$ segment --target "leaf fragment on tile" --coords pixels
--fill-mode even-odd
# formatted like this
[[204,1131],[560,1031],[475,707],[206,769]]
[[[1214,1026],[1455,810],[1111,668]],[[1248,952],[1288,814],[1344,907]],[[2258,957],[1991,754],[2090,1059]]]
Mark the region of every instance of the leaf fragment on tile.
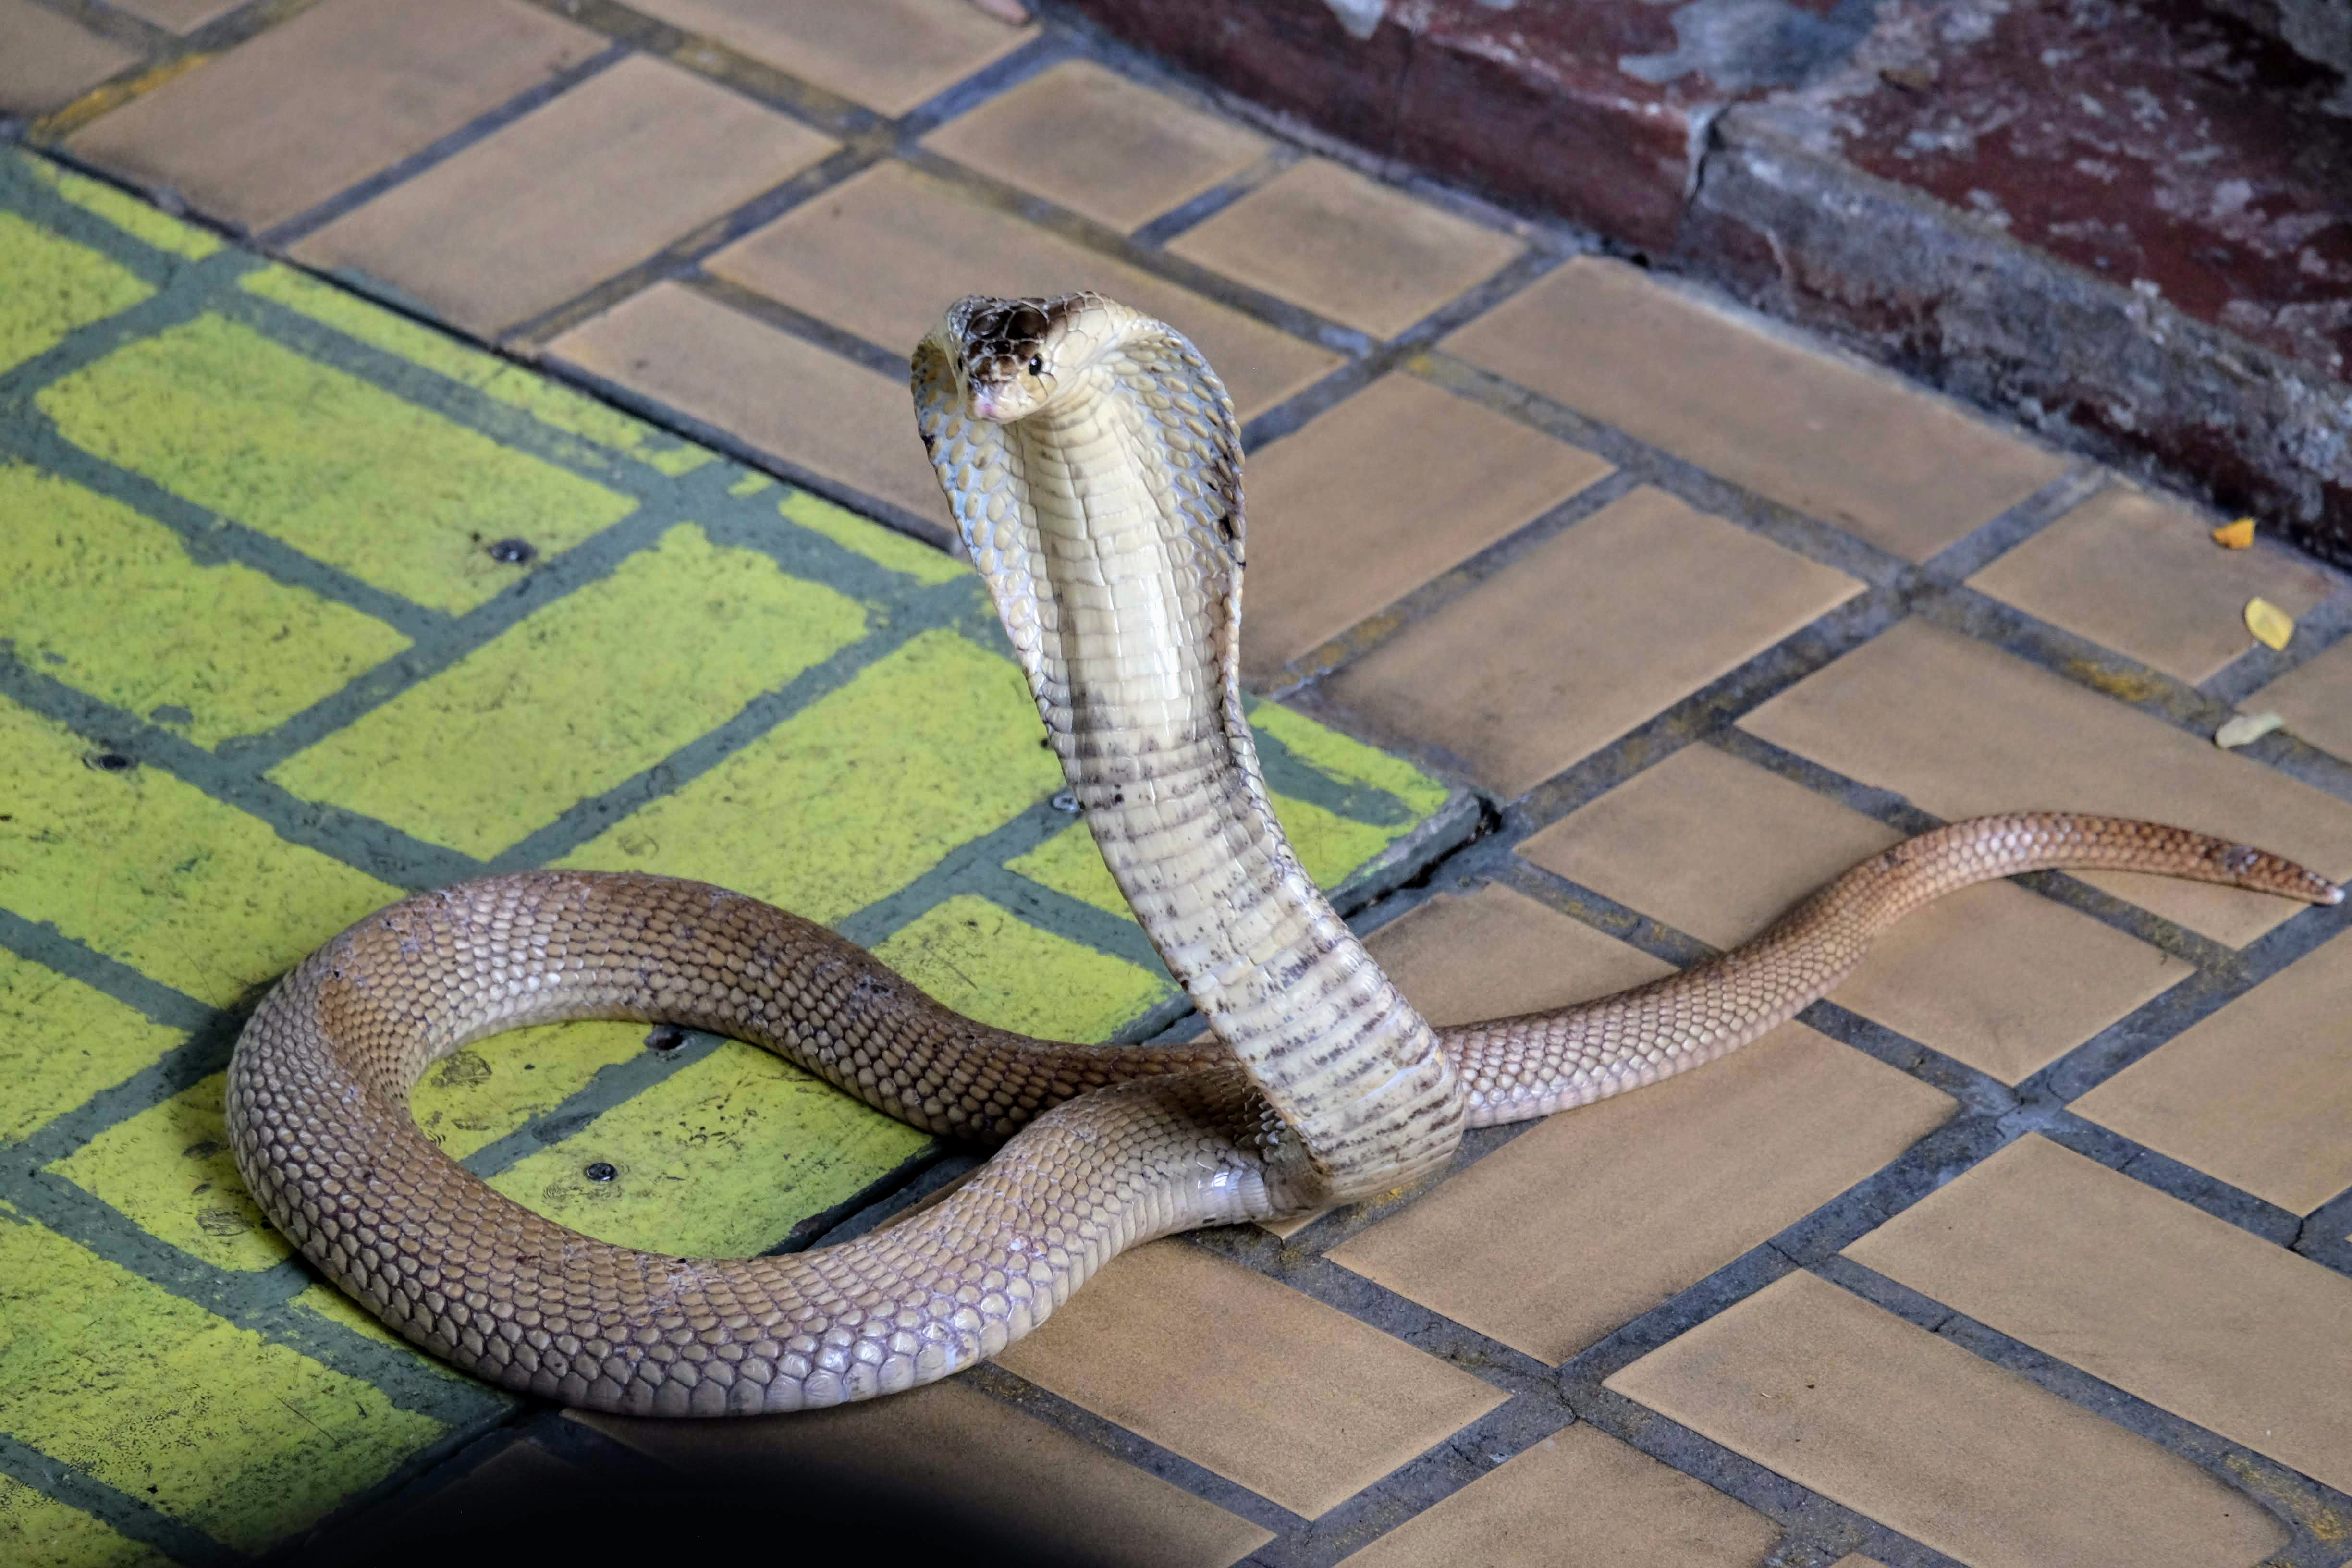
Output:
[[2213,736],[2215,745],[2226,750],[2245,746],[2284,725],[2284,719],[2276,710],[2266,710],[2259,713],[2237,715],[2221,724]]
[[2261,597],[2254,597],[2248,602],[2243,612],[2245,623],[2256,639],[2274,650],[2282,650],[2287,646],[2294,628],[2294,618],[2278,606]]
[[2232,550],[2249,548],[2252,542],[2256,525],[2252,518],[2245,517],[2211,531],[2211,537],[2217,543]]

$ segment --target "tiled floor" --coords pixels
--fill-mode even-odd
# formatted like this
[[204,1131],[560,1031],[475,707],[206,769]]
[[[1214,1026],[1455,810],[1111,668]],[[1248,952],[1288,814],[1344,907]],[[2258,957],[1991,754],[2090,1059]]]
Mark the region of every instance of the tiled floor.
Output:
[[[983,1016],[1099,1036],[1174,1021],[1165,984],[1066,817],[969,579],[939,551],[944,511],[910,437],[902,355],[952,295],[1092,285],[1176,321],[1223,372],[1248,424],[1253,546],[1244,665],[1287,816],[1325,878],[1399,853],[1434,868],[1356,916],[1410,995],[1450,1021],[1611,992],[1747,938],[1800,893],[1900,835],[1980,809],[2067,805],[2179,820],[2352,874],[2352,584],[2271,546],[2224,552],[2202,515],[1553,234],[1290,145],[1055,20],[1012,29],[959,1],[0,2],[0,102],[30,141],[509,356],[491,358],[28,157],[0,180],[0,266],[42,285],[0,298],[0,518],[31,544],[6,599],[0,719],[20,768],[0,837],[0,994],[20,1068],[1,1109],[0,1459],[0,1555],[61,1563],[301,1550],[312,1520],[344,1549],[527,1521],[520,1546],[662,1498],[674,1547],[735,1500],[868,1500],[916,1540],[1097,1563],[2339,1566],[2352,1558],[2351,915],[2132,877],[2040,877],[1969,892],[1916,918],[1828,1002],[1727,1063],[1547,1122],[1475,1133],[1442,1181],[1293,1226],[1204,1233],[1126,1257],[999,1363],[912,1396],[776,1422],[653,1425],[515,1407],[371,1334],[253,1216],[217,1147],[217,1071],[248,988],[393,890],[511,864],[648,865],[727,881],[829,921]],[[740,1250],[858,1227],[857,1194],[919,1171],[903,1202],[963,1168],[747,1051],[617,1028],[487,1046],[419,1089],[419,1118],[499,1185],[577,1226],[672,1248]],[[2233,752],[2210,739],[2232,712],[2273,710],[2287,727]],[[2285,649],[2258,646],[2242,615],[2260,596],[2297,618]]]

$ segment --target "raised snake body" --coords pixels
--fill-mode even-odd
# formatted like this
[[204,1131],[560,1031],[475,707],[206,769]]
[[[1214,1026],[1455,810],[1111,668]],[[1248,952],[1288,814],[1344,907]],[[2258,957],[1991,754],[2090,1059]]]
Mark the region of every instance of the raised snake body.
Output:
[[[1667,1076],[1755,1040],[1838,984],[1884,927],[1926,900],[1970,883],[2043,867],[2156,871],[2333,903],[2339,889],[2276,857],[2170,827],[2049,813],[1986,818],[1935,830],[1860,865],[1745,948],[1631,992],[1551,1012],[1433,1032],[1300,870],[1267,805],[1236,683],[1243,533],[1237,426],[1223,386],[1189,342],[1164,324],[1088,293],[1043,301],[961,300],[914,355],[919,427],[1103,856],[1156,946],[1217,1037],[1202,1046],[1107,1047],[1034,1041],[960,1017],[832,933],[760,902],[698,883],[624,874],[537,872],[497,877],[409,899],[339,935],[274,989],[242,1034],[228,1076],[227,1117],[239,1169],[264,1209],[319,1268],[410,1341],[495,1383],[595,1409],[672,1415],[789,1411],[907,1388],[976,1363],[1037,1324],[1109,1256],[1149,1238],[1202,1226],[1280,1216],[1391,1188],[1441,1166],[1468,1125],[1535,1118]],[[595,1242],[509,1201],[445,1155],[410,1119],[408,1093],[430,1063],[478,1038],[522,1025],[583,1017],[664,1021],[764,1046],[907,1122],[944,1134],[1009,1142],[961,1189],[911,1218],[832,1248],[742,1260],[683,1259]]]

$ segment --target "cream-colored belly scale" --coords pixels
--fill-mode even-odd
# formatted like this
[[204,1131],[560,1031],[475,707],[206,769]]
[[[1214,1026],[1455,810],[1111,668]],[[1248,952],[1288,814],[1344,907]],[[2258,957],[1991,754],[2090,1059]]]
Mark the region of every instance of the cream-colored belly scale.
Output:
[[[547,871],[493,878],[405,900],[340,935],[274,989],[240,1038],[228,1079],[228,1120],[240,1169],[264,1208],[320,1268],[412,1342],[493,1382],[596,1409],[684,1415],[790,1411],[910,1387],[984,1358],[1036,1324],[1110,1256],[1142,1240],[1202,1226],[1274,1217],[1392,1187],[1442,1165],[1468,1125],[1538,1117],[1667,1076],[1756,1039],[1836,984],[1885,926],[1919,903],[1971,882],[2045,867],[2150,870],[2334,902],[2335,887],[2278,858],[2174,828],[2046,813],[1983,819],[1929,833],[1858,867],[1745,949],[1633,992],[1558,1011],[1433,1033],[1305,877],[1268,810],[1235,680],[1243,542],[1237,435],[1223,386],[1181,334],[1096,296],[1045,301],[963,301],[916,354],[920,430],[1108,865],[1217,1037],[1199,1047],[1112,1047],[1030,1040],[961,1018],[820,927],[726,890],[667,879]],[[949,1198],[896,1225],[834,1248],[754,1259],[685,1259],[602,1244],[530,1213],[450,1161],[412,1122],[406,1097],[429,1063],[488,1033],[564,1018],[625,1018],[703,1027],[772,1049],[897,1117],[946,1135],[1009,1142]]]

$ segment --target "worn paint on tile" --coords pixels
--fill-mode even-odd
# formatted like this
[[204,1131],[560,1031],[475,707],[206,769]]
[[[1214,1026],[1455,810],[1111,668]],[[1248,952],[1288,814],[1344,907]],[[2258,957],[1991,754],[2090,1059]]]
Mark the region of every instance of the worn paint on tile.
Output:
[[168,216],[150,205],[104,183],[75,174],[35,157],[11,152],[7,157],[12,177],[21,176],[101,218],[150,248],[188,261],[201,260],[222,249],[222,241],[205,230]]
[[470,609],[511,584],[520,574],[487,555],[482,542],[520,536],[544,557],[560,552],[635,510],[631,499],[506,447],[332,366],[307,359],[236,322],[208,314],[127,345],[40,392],[36,400],[68,439],[225,517],[271,534],[366,582],[450,613]]
[[1060,767],[1038,744],[1033,705],[1018,668],[950,631],[926,631],[675,793],[647,805],[557,863],[565,867],[652,871],[718,882],[821,922],[835,921],[909,881],[971,836],[994,827],[1061,786]]
[[381,1391],[236,1327],[0,1205],[0,1385],[7,1388],[10,1435],[241,1550],[255,1550],[383,1478],[402,1458],[447,1430],[438,1419],[398,1407]]
[[893,571],[904,574],[929,586],[971,577],[971,567],[958,559],[899,533],[876,526],[838,505],[811,492],[793,489],[779,500],[777,510],[789,521],[820,534]]
[[875,955],[942,1004],[984,1024],[1049,1038],[1093,1041],[1108,1037],[1153,1005],[1176,994],[1175,985],[1164,976],[1025,923],[985,899],[964,893],[935,906],[873,949]]
[[108,773],[85,762],[101,748],[13,703],[0,700],[0,752],[12,761],[11,810],[0,824],[0,906],[29,920],[52,921],[65,933],[204,1001],[222,1005],[278,975],[359,916],[399,898],[402,890],[280,837],[261,822],[152,766]]
[[[696,524],[679,524],[615,570],[529,616],[459,661],[270,771],[270,778],[305,798],[333,802],[480,858],[495,854],[572,806],[639,773],[865,634],[865,609],[830,586],[786,574],[765,554],[712,544]],[[469,760],[493,758],[494,767],[468,766]]]
[[250,271],[238,280],[242,289],[295,310],[360,342],[384,351],[528,414],[543,424],[634,458],[668,477],[679,477],[716,459],[716,455],[526,368],[389,311],[290,268],[273,264]]
[[[782,1242],[798,1221],[846,1201],[929,1145],[929,1136],[863,1105],[827,1083],[756,1047],[730,1041],[553,1145],[526,1157],[491,1180],[492,1186],[544,1215],[604,1240],[670,1255],[738,1257],[760,1253]],[[614,1167],[612,1180],[594,1181],[585,1173],[603,1163]]]
[[410,1109],[416,1122],[450,1157],[461,1160],[555,1108],[589,1085],[604,1068],[634,1059],[645,1051],[646,1025],[623,1022],[577,1022],[521,1028],[489,1037],[446,1057],[427,1070],[410,1093]]
[[172,1560],[160,1551],[123,1536],[95,1517],[51,1499],[14,1479],[0,1475],[0,1559],[27,1568],[143,1568],[149,1564],[168,1564]]
[[149,297],[152,291],[140,278],[94,250],[50,233],[13,214],[0,210],[0,274],[20,280],[0,296],[0,372],[54,347],[76,328],[116,313]]
[[263,733],[410,646],[409,639],[376,619],[232,560],[198,561],[181,536],[120,502],[23,464],[0,462],[0,516],[19,520],[10,532],[11,570],[0,581],[0,617],[20,657],[44,673],[135,716],[150,716],[208,748],[231,736]]
[[5,1098],[0,1098],[0,1144],[27,1136],[53,1118],[83,1103],[93,1094],[148,1067],[183,1041],[183,1032],[151,1022],[120,1002],[31,961],[0,950],[0,1081],[8,1085]]
[[144,1231],[218,1268],[256,1271],[272,1267],[292,1254],[292,1248],[259,1210],[237,1173],[224,1121],[225,1073],[215,1073],[163,1102],[113,1126],[49,1169],[115,1207]]

